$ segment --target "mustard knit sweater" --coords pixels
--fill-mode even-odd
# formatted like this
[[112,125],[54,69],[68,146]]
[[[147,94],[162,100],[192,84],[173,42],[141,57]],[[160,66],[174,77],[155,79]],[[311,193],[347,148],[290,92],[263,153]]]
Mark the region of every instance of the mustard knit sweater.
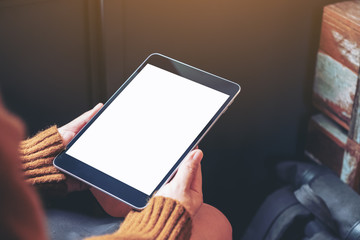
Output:
[[[91,240],[112,239],[189,239],[191,234],[191,220],[190,216],[183,206],[178,202],[168,198],[160,197],[156,197],[151,199],[147,207],[140,212],[132,211],[127,215],[120,228],[115,233],[108,235],[94,237],[90,238]],[[54,157],[64,149],[63,141],[55,125],[46,130],[39,133],[33,137],[20,143],[20,157],[24,173],[26,177],[26,181],[35,186],[51,191],[62,191],[67,189],[65,184],[66,176],[56,169],[52,164]]]

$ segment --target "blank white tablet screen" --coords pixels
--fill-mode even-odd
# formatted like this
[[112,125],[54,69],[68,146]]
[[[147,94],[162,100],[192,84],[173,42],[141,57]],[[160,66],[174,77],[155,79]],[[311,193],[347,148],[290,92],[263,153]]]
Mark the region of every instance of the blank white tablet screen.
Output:
[[141,71],[70,148],[67,154],[119,180],[148,195],[153,191],[224,103],[228,99],[228,95],[192,81],[152,65],[147,64]]

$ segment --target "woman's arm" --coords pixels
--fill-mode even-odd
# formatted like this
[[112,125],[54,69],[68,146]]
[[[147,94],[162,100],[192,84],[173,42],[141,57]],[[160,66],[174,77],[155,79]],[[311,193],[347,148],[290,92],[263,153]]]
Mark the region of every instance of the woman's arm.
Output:
[[192,228],[192,219],[199,210],[203,202],[201,169],[200,162],[203,156],[201,150],[195,150],[191,152],[180,166],[174,178],[159,191],[156,197],[152,198],[146,208],[140,212],[132,211],[128,214],[118,231],[113,234],[90,238],[89,240],[122,239],[122,240],[133,239],[159,239],[163,240],[168,239],[190,239]]
[[42,190],[53,191],[57,190],[65,193],[66,189],[65,181],[66,179],[65,175],[58,170],[53,165],[53,160],[65,147],[62,137],[58,132],[57,127],[53,126],[39,133],[33,137],[21,142],[19,146],[20,159],[22,164],[22,168],[27,182]]
[[39,133],[33,137],[21,142],[19,149],[22,166],[27,182],[33,185],[41,191],[42,193],[54,195],[62,195],[68,192],[87,189],[88,186],[62,173],[53,166],[53,160],[65,147],[71,140],[81,129],[101,108],[103,104],[97,104],[94,108],[83,114],[71,122],[60,128],[53,126]]
[[[201,178],[200,162],[202,158],[202,152],[199,150],[194,150],[180,167],[173,180],[161,189],[158,196],[150,200],[148,205],[142,212],[131,211],[127,216],[119,230],[113,234],[92,238],[96,239],[190,239],[192,224],[191,218],[196,214],[202,203]],[[66,145],[87,122],[103,105],[99,105],[63,127],[58,129],[54,126],[38,134],[33,138],[23,141],[20,145],[21,158],[25,174],[28,178],[27,181],[38,186],[49,186],[53,187],[66,182],[66,186],[71,189],[82,188],[76,180],[69,181],[70,178],[61,173],[52,166],[53,159]]]

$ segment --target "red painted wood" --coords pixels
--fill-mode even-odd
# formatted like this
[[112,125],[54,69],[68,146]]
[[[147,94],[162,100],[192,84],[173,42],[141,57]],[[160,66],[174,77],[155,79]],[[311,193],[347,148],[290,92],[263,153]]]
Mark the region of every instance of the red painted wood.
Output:
[[316,107],[343,127],[349,130],[352,114],[356,88],[359,79],[360,61],[360,1],[350,1],[348,2],[341,2],[324,7],[320,44],[318,53],[314,85],[313,102]]

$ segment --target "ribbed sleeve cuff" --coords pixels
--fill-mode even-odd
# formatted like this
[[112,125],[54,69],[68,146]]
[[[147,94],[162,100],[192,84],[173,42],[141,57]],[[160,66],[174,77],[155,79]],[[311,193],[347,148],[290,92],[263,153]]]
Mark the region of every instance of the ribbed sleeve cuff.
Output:
[[160,197],[156,197],[151,199],[147,207],[140,212],[133,211],[128,214],[118,231],[113,234],[90,238],[89,240],[112,239],[134,240],[137,239],[171,239],[169,240],[178,239],[189,239],[191,235],[192,222],[189,214],[179,202],[168,198]]
[[65,175],[63,174],[53,166],[53,160],[57,154],[59,154],[65,147],[62,139],[58,131],[56,126],[53,126],[39,133],[33,137],[21,142],[19,147],[20,157],[22,164],[23,169],[26,179],[26,181],[33,185],[38,185],[42,184],[48,188],[52,184],[56,184],[62,182],[66,179]]

